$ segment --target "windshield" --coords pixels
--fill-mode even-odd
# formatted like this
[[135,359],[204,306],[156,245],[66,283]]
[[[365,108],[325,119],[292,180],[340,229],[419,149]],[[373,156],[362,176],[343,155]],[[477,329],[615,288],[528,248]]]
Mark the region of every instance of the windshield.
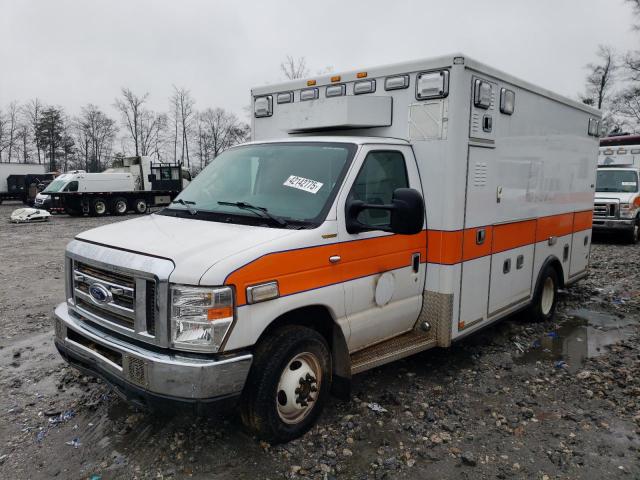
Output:
[[638,176],[636,171],[630,170],[598,170],[597,177],[596,192],[625,192],[632,193],[638,191]]
[[59,178],[54,180],[44,189],[42,193],[54,193],[62,191],[63,187],[67,184],[68,179],[63,179]]
[[168,210],[186,210],[195,215],[211,212],[224,214],[228,218],[229,214],[258,218],[262,224],[269,215],[287,221],[279,223],[302,222],[316,224],[322,221],[334,197],[356,149],[356,145],[347,143],[302,142],[249,145],[234,148],[223,153],[201,172],[177,198]]

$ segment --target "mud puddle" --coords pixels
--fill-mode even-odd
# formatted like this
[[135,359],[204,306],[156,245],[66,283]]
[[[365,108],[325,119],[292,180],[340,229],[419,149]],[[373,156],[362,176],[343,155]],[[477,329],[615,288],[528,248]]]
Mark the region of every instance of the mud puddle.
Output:
[[574,373],[582,368],[587,359],[601,355],[608,351],[608,347],[623,340],[632,334],[633,321],[626,319],[620,319],[614,315],[583,309],[576,309],[568,312],[569,319],[558,329],[548,332],[531,343],[528,348],[520,346],[522,353],[514,360],[519,364],[534,364],[539,361],[554,361],[557,368],[565,368]]

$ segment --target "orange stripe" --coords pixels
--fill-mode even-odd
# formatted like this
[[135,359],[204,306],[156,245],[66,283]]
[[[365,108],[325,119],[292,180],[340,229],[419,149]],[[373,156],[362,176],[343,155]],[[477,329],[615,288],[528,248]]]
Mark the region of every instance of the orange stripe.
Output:
[[[493,227],[488,226],[486,227],[481,227],[465,229],[464,232],[463,257],[463,261],[471,260],[477,258],[489,255],[491,253],[491,249],[493,234]],[[485,239],[483,243],[479,245],[477,243],[477,231],[484,229],[485,231]]]
[[573,213],[569,213],[563,214],[539,218],[537,222],[536,237],[536,242],[544,241],[553,236],[557,237],[567,235],[573,233]]
[[524,221],[494,226],[494,233],[493,238],[492,253],[497,253],[527,245],[534,243],[536,238],[536,232],[537,220]]
[[[415,235],[387,235],[368,239],[304,248],[269,254],[257,259],[233,272],[227,278],[224,284],[235,285],[238,305],[246,304],[246,286],[277,280],[281,296],[288,295],[408,266],[410,266],[412,253],[420,253],[422,262],[450,265],[546,240],[552,236],[561,236],[591,228],[591,210],[485,227],[478,227],[454,231],[428,230]],[[479,246],[476,242],[476,233],[480,228],[485,228],[485,241]],[[339,254],[341,261],[336,264],[330,264],[329,257]]]
[[[313,289],[411,265],[412,253],[420,253],[422,263],[426,257],[426,230],[416,235],[393,235],[361,240],[280,252],[266,255],[233,272],[227,278],[224,284],[232,284],[236,286],[237,301],[240,306],[246,303],[246,287],[268,281],[277,280],[281,296]],[[340,255],[341,261],[336,264],[329,263],[329,256]]]
[[462,259],[463,231],[449,231],[429,230],[427,240],[427,262],[431,263],[450,264],[454,264],[459,263]]
[[593,213],[592,209],[587,211],[579,212],[574,213],[573,231],[577,232],[593,228],[592,227],[592,221]]

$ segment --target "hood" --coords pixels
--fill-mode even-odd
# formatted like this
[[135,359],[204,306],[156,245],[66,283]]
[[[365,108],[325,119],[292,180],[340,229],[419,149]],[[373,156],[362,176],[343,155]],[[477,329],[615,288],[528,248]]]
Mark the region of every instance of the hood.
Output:
[[636,191],[631,193],[627,192],[595,192],[595,202],[607,200],[610,201],[616,201],[619,203],[629,203],[633,202],[633,199],[639,195]]
[[291,230],[232,224],[184,218],[179,218],[154,214],[130,220],[116,223],[89,230],[76,236],[77,240],[83,240],[111,247],[169,259],[173,261],[175,268],[170,277],[173,283],[198,284],[204,273],[216,263],[231,256],[292,234]]

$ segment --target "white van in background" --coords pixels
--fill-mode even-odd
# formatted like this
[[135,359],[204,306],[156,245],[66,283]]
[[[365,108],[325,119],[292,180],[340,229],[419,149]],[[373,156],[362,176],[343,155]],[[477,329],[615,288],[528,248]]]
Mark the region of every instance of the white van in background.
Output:
[[634,244],[640,242],[640,135],[624,135],[601,139],[598,161],[598,166],[593,225],[594,231],[607,231],[619,234],[629,242]]

